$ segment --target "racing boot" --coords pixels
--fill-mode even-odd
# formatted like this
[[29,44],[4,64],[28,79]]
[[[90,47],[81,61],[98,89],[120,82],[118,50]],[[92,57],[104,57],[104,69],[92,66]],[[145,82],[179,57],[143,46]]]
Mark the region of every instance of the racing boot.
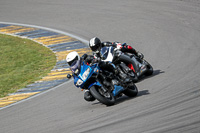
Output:
[[84,97],[85,100],[89,102],[91,102],[95,100],[95,99],[92,95],[89,90],[85,90]]

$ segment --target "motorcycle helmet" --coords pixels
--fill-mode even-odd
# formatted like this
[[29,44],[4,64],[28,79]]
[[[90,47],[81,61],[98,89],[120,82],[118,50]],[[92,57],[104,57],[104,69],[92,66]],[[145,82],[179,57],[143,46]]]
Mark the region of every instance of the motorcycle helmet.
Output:
[[89,46],[93,52],[99,52],[99,51],[101,47],[101,42],[99,38],[95,37],[91,39],[90,38],[89,45]]
[[66,60],[69,65],[70,67],[74,61],[80,60],[80,57],[76,51],[72,51],[74,52],[71,52],[67,55]]

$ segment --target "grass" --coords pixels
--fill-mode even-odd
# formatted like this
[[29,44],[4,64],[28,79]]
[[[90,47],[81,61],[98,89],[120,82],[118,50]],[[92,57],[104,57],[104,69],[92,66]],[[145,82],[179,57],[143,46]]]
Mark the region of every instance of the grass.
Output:
[[55,66],[56,62],[56,57],[54,53],[49,49],[33,41],[27,39],[23,39],[18,37],[9,36],[9,35],[0,34],[0,97],[3,97],[9,94],[9,93],[13,93],[31,83],[40,79],[48,73]]

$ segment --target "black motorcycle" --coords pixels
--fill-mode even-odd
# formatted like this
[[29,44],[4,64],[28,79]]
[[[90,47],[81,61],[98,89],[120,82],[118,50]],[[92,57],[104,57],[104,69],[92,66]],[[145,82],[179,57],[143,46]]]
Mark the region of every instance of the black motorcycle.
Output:
[[[112,46],[110,47],[103,47],[100,52],[101,59],[104,61],[109,61],[118,66],[119,72],[121,68],[122,70],[123,68],[123,73],[121,73],[121,77],[124,79],[126,78],[122,76],[128,75],[132,77],[135,82],[139,81],[138,80],[138,78],[140,78],[145,75],[145,76],[149,76],[153,74],[153,67],[145,60],[137,57],[133,54],[124,53],[119,50],[117,50],[113,47]],[[123,74],[124,73],[126,74]]]

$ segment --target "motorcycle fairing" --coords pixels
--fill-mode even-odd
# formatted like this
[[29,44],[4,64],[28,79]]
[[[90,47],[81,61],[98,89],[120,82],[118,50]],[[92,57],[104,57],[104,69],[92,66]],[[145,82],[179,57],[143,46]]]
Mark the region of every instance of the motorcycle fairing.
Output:
[[112,62],[113,58],[113,56],[114,48],[112,47],[103,47],[100,52],[101,57],[103,61],[108,61]]
[[113,93],[114,96],[116,96],[125,89],[121,86],[114,85],[114,89],[112,93]]
[[[94,73],[98,73],[98,67],[96,65],[98,64],[95,64],[91,66],[88,65],[83,62],[85,61],[83,61],[81,66],[79,70],[79,74],[77,75],[74,74],[74,85],[78,86],[76,87],[81,87],[82,88],[85,84],[85,83]],[[88,68],[90,72],[89,73],[89,74],[86,79],[83,79],[83,75],[84,73]],[[83,83],[81,85],[77,85],[77,82],[81,80]]]
[[88,88],[89,89],[93,86],[102,86],[99,82],[95,82],[91,84],[90,85]]
[[135,72],[135,70],[132,64],[128,64],[128,67]]

